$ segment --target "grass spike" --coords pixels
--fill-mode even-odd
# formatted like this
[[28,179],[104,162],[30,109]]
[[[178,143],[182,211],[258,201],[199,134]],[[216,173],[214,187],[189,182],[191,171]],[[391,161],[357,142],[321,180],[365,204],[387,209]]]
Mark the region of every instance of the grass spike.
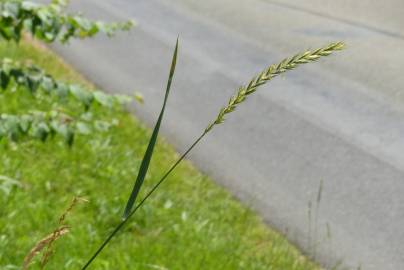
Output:
[[314,50],[308,50],[300,54],[297,54],[290,58],[286,58],[281,61],[276,65],[272,65],[263,71],[257,76],[255,77],[245,86],[240,87],[237,93],[232,97],[228,103],[228,105],[221,110],[214,121],[208,125],[205,131],[210,131],[213,127],[213,126],[224,122],[224,116],[229,113],[235,110],[238,104],[244,101],[246,97],[256,91],[259,86],[263,85],[275,77],[287,71],[291,70],[295,68],[299,65],[315,61],[319,59],[320,57],[329,55],[333,52],[344,48],[344,43],[340,42],[336,42]]

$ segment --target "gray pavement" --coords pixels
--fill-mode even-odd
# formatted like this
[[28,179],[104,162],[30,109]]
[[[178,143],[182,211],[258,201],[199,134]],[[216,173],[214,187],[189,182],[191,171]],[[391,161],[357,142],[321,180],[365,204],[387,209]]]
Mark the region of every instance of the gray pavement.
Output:
[[[145,106],[135,106],[136,114],[150,125],[155,121],[162,98],[175,38],[180,35],[180,51],[177,69],[162,131],[164,135],[182,152],[205,127],[236,88],[268,65],[308,47],[316,47],[332,41],[343,40],[349,45],[347,50],[278,78],[261,89],[229,117],[225,125],[217,127],[193,153],[190,158],[200,168],[229,189],[241,200],[255,209],[271,224],[328,268],[341,260],[344,267],[352,269],[361,265],[364,270],[400,270],[404,264],[404,138],[403,109],[404,91],[402,79],[404,52],[399,50],[404,44],[400,18],[393,7],[403,7],[400,1],[389,1],[384,10],[370,0],[355,6],[336,6],[329,1],[322,2],[330,4],[314,9],[309,1],[221,0],[187,0],[167,1],[163,0],[113,1],[88,0],[73,2],[73,8],[84,11],[90,17],[108,20],[137,19],[138,25],[130,34],[121,34],[113,39],[101,37],[91,40],[72,42],[69,46],[53,48],[90,79],[107,91],[129,93],[138,90],[144,94],[146,102]],[[316,197],[320,181],[324,181],[322,199],[316,212]],[[308,217],[310,201],[312,217]]]

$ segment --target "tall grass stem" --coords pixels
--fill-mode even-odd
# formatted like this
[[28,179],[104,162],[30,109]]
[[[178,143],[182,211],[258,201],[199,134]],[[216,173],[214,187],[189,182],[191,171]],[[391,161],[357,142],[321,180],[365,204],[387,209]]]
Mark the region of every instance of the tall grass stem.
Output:
[[294,55],[293,57],[284,59],[276,65],[271,65],[251,80],[248,85],[240,87],[236,93],[230,99],[227,106],[223,107],[219,112],[215,120],[209,124],[199,137],[195,141],[175,163],[170,168],[155,185],[137,205],[118,225],[106,239],[81,270],[85,270],[94,260],[111,240],[117,232],[119,232],[126,223],[144,203],[167,178],[168,176],[188,154],[213,128],[215,126],[224,122],[224,116],[229,113],[235,110],[237,106],[245,100],[247,96],[255,92],[259,86],[263,85],[280,74],[293,69],[302,64],[317,61],[320,57],[329,55],[333,52],[343,49],[344,45],[341,41],[336,43],[331,43],[326,46],[313,50],[308,50],[302,53]]

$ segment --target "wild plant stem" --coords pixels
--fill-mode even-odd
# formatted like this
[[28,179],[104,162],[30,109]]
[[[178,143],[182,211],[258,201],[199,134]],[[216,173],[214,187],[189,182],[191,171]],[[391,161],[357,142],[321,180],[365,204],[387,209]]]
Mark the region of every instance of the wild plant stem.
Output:
[[183,154],[170,168],[153,187],[137,205],[130,213],[127,217],[120,222],[112,232],[104,241],[103,243],[88,261],[81,270],[85,270],[101,252],[105,247],[112,239],[123,227],[126,223],[144,203],[167,178],[168,176],[179,164],[188,154],[202,139],[202,138],[209,132],[205,130],[194,142]]
[[302,64],[309,63],[315,61],[321,57],[330,55],[334,51],[340,50],[345,46],[341,41],[336,43],[333,43],[315,50],[314,51],[308,50],[300,54],[297,54],[290,58],[286,58],[276,65],[272,65],[263,71],[256,77],[251,80],[248,85],[240,87],[235,95],[230,98],[228,105],[222,108],[216,118],[215,121],[211,122],[200,136],[188,149],[172,166],[132,211],[128,214],[126,218],[122,220],[114,230],[107,238],[82,269],[85,270],[100,253],[114,236],[143,204],[165,180],[168,176],[187,155],[213,127],[224,122],[226,113],[228,114],[235,110],[237,106],[245,100],[247,96],[255,92],[259,86],[263,85],[277,76],[283,73],[293,69]]

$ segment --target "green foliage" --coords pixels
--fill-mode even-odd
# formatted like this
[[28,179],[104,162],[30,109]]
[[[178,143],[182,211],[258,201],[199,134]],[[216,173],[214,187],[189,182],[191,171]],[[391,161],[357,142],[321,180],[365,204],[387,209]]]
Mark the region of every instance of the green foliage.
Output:
[[132,21],[120,23],[107,23],[89,20],[78,14],[71,15],[66,13],[65,9],[67,2],[61,0],[53,1],[47,5],[38,4],[30,1],[16,0],[2,0],[0,3],[0,35],[4,40],[19,42],[24,32],[30,33],[33,37],[46,42],[50,42],[59,41],[63,43],[72,38],[81,38],[92,37],[101,31],[111,37],[117,30],[129,30],[133,25]]
[[[35,38],[47,42],[59,41],[63,43],[72,38],[79,38],[92,37],[101,31],[111,37],[117,30],[129,30],[133,24],[131,21],[120,23],[105,23],[98,21],[91,21],[77,14],[71,15],[64,12],[68,1],[54,0],[48,6],[28,1],[18,0],[0,0],[0,37],[8,41],[19,42],[24,32],[28,32]],[[77,84],[68,84],[57,80],[35,65],[21,64],[8,59],[2,59],[0,63],[0,91],[18,92],[17,90],[25,89],[35,96],[37,92],[53,97],[57,97],[59,102],[72,99],[81,104],[87,112],[92,104],[97,104],[111,108],[130,101],[129,97],[121,95],[111,96],[97,90],[91,91]],[[7,138],[15,141],[25,136],[39,139],[44,141],[56,134],[62,136],[68,145],[72,145],[76,133],[90,133],[89,125],[82,121],[76,122],[75,118],[54,110],[43,112],[36,111],[22,114],[6,114],[3,110],[0,119],[0,139]],[[104,129],[107,125],[95,125]]]
[[[28,1],[14,0],[2,0],[0,4],[0,36],[7,41],[11,40],[19,42],[23,33],[28,31],[35,38],[48,42],[58,41],[65,42],[74,37],[84,38],[93,36],[101,31],[111,36],[116,30],[128,30],[131,26],[132,22],[106,24],[102,22],[88,20],[80,15],[69,15],[64,12],[67,2],[63,1],[53,1],[46,6]],[[0,93],[27,90],[35,97],[46,95],[56,99],[60,104],[70,99],[82,105],[85,111],[89,110],[92,105],[96,104],[110,108],[113,108],[131,100],[129,97],[121,95],[108,95],[98,90],[93,91],[77,84],[69,84],[55,79],[37,66],[30,64],[23,64],[5,58],[0,61]],[[0,139],[5,138],[17,141],[23,137],[37,138],[43,141],[58,134],[62,137],[70,147],[74,141],[75,134],[87,134],[95,130],[106,130],[110,124],[99,121],[77,121],[74,117],[56,110],[42,111],[36,111],[14,114],[7,114],[1,111],[0,120]]]
[[56,80],[42,69],[34,65],[23,65],[10,59],[3,59],[0,63],[0,90],[16,90],[19,88],[28,89],[30,93],[35,94],[39,90],[48,95],[54,96],[60,99],[72,98],[75,99],[83,105],[86,111],[88,110],[92,104],[97,104],[111,108],[115,106],[124,104],[131,101],[130,96],[120,95],[110,95],[98,90],[90,90],[77,84],[68,84],[64,82]]
[[[88,111],[92,105],[104,106],[108,108],[120,107],[127,102],[131,101],[130,96],[118,95],[110,95],[98,90],[90,90],[77,84],[69,84],[58,80],[35,65],[23,65],[10,59],[4,59],[0,64],[0,93],[9,92],[16,93],[26,89],[31,94],[35,96],[39,94],[52,98],[56,98],[58,102],[65,101],[71,99],[82,105],[85,111]],[[64,111],[63,113],[59,110],[43,111],[32,111],[22,114],[10,114],[2,113],[0,116],[0,139],[7,138],[13,141],[17,141],[24,137],[35,138],[44,141],[55,135],[60,135],[70,147],[74,141],[75,134],[88,134],[94,131],[106,131],[112,123],[96,120],[94,121],[93,117],[81,117],[78,120],[76,115],[70,115]]]
[[[55,250],[46,269],[62,269],[73,270],[80,269],[91,250],[96,249],[106,234],[111,232],[114,225],[120,221],[124,205],[128,198],[128,188],[137,172],[152,132],[129,113],[121,110],[114,111],[102,106],[92,106],[88,113],[109,122],[118,121],[117,126],[111,126],[108,132],[93,132],[88,135],[76,136],[74,144],[69,148],[55,138],[54,142],[44,144],[36,140],[26,140],[17,144],[0,142],[0,270],[20,269],[24,258],[33,246],[57,225],[56,220],[74,196],[83,196],[90,201],[71,215],[68,221],[71,231],[55,245]],[[210,178],[202,174],[188,162],[182,162],[170,176],[170,180],[164,183],[164,191],[155,193],[137,213],[136,219],[130,219],[109,249],[98,257],[91,269],[106,270],[197,269],[244,270],[319,270],[280,234],[273,231],[255,214],[235,199],[229,192],[215,184]],[[28,58],[34,59],[34,63],[43,67],[56,78],[90,87],[80,74],[71,69],[52,53],[23,41],[20,45],[0,43],[0,55],[5,54],[21,59]],[[146,192],[151,189],[165,172],[167,166],[177,160],[178,155],[171,146],[159,137],[145,182],[138,197],[143,198]],[[46,111],[51,110],[53,101],[48,99],[41,101],[20,91],[13,93],[6,91],[0,98],[0,110],[12,113],[38,109]],[[73,112],[80,108],[74,101],[63,105],[66,111]],[[41,269],[39,257],[31,266],[31,270]]]
[[0,176],[0,191],[2,191],[2,196],[7,197],[9,196],[12,191],[13,188],[16,187],[20,187],[22,186],[19,181],[18,181],[7,176],[1,175]]
[[93,132],[104,132],[110,129],[111,126],[117,125],[116,121],[109,122],[97,120],[93,121],[92,119],[88,120],[82,119],[77,120],[66,114],[55,111],[48,111],[44,112],[40,111],[33,111],[32,113],[19,115],[5,114],[0,114],[0,142],[2,138],[7,138],[15,142],[25,137],[37,139],[44,142],[51,137],[58,135],[62,137],[68,146],[72,146],[76,134],[80,134],[87,135]]

